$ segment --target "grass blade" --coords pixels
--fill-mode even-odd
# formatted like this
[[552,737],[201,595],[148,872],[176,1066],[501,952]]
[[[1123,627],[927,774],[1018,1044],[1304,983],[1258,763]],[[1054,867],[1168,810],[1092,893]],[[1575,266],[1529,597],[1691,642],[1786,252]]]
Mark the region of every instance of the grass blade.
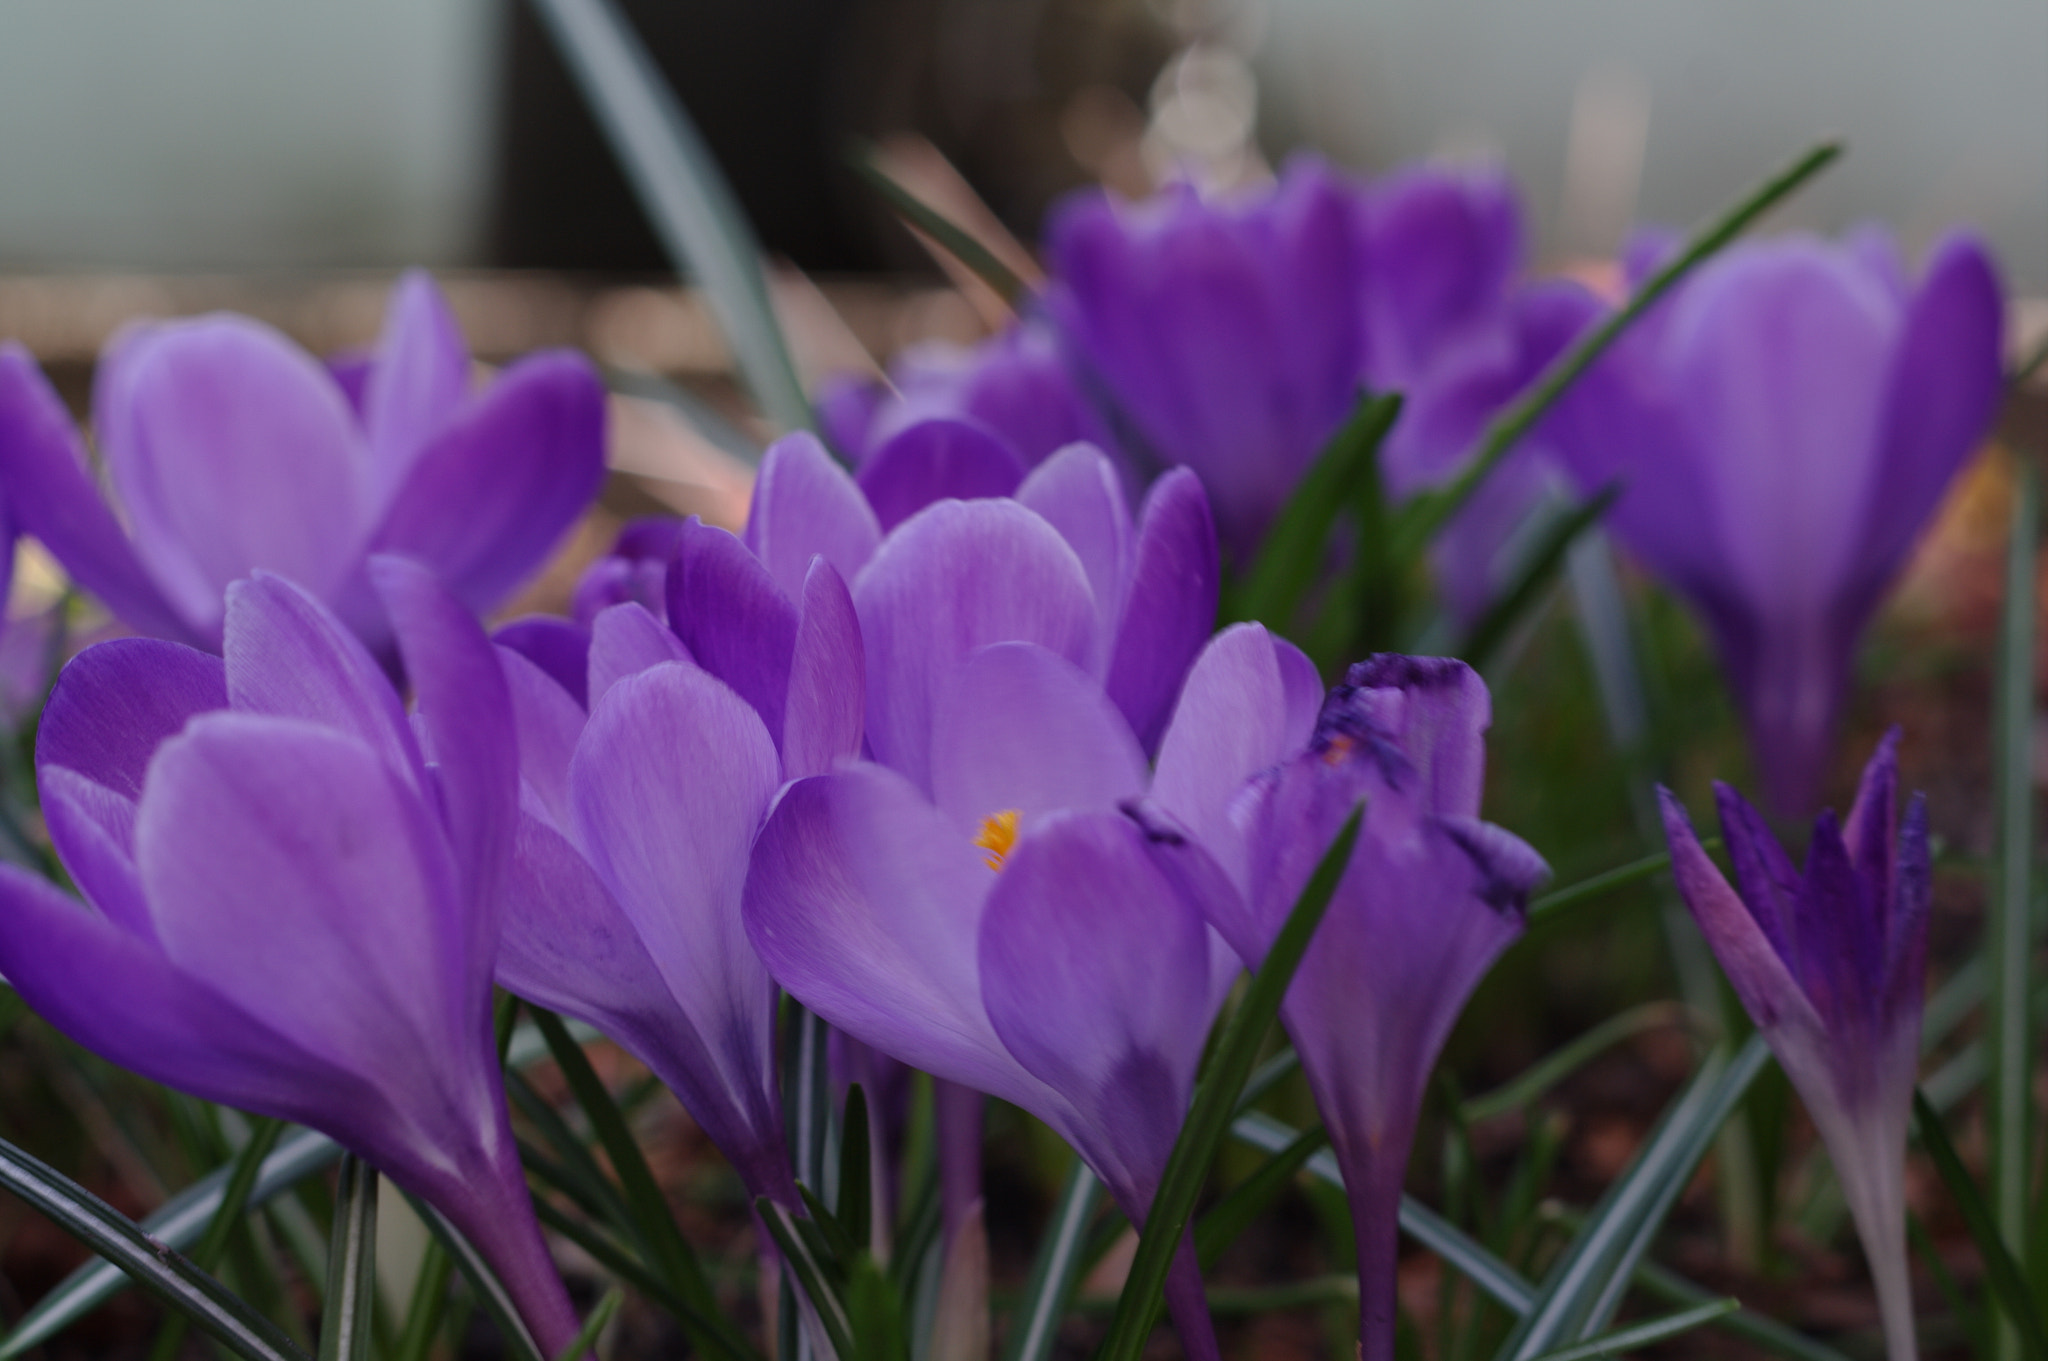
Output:
[[1199,1259],[1204,1270],[1212,1268],[1225,1249],[1236,1240],[1257,1216],[1274,1201],[1309,1160],[1328,1144],[1328,1132],[1319,1124],[1304,1130],[1202,1216],[1197,1225],[1195,1239]]
[[[276,1119],[259,1118],[250,1130],[244,1145],[228,1168],[229,1175],[221,1197],[198,1242],[188,1255],[196,1266],[210,1273],[218,1271],[232,1234],[249,1208],[250,1194],[265,1162],[285,1127]],[[181,1314],[173,1314],[161,1327],[149,1353],[151,1361],[173,1361],[183,1340],[187,1319]],[[247,1293],[246,1276],[240,1281]]]
[[1721,1298],[1701,1305],[1615,1331],[1593,1340],[1545,1354],[1537,1361],[1589,1361],[1665,1340],[1726,1316],[1739,1309],[1739,1302],[1733,1298]]
[[337,1189],[317,1361],[363,1361],[371,1352],[376,1287],[374,1257],[376,1230],[378,1179],[375,1169],[351,1154],[342,1163]]
[[1611,1047],[1650,1030],[1676,1025],[1698,1026],[1697,1014],[1682,1002],[1661,1001],[1642,1004],[1600,1023],[1535,1063],[1519,1075],[1495,1089],[1460,1103],[1459,1118],[1462,1123],[1476,1123],[1526,1106]]
[[1985,1275],[2019,1355],[2034,1361],[2048,1361],[2048,1331],[2022,1270],[2002,1234],[1997,1219],[1969,1175],[1946,1132],[1940,1116],[1920,1089],[1914,1091],[1914,1128],[1962,1215],[1985,1269]]
[[995,292],[1003,302],[1014,308],[1029,288],[1015,272],[978,239],[891,177],[881,166],[876,146],[858,141],[849,147],[844,162],[881,195],[908,225],[946,251]]
[[1161,1309],[1168,1271],[1265,1036],[1298,967],[1348,865],[1362,826],[1363,802],[1351,814],[1314,871],[1216,1043],[1161,1178],[1102,1353],[1103,1361],[1136,1361]]
[[615,1285],[603,1296],[587,1318],[576,1336],[557,1356],[553,1361],[576,1361],[592,1351],[599,1336],[623,1303],[624,1291]]
[[1084,1163],[1075,1158],[1044,1235],[1003,1353],[1003,1361],[1047,1361],[1051,1354],[1059,1325],[1075,1290],[1084,1260],[1090,1223],[1101,1200],[1102,1185]]
[[849,1316],[844,1302],[832,1287],[823,1264],[818,1261],[796,1219],[787,1210],[762,1195],[754,1201],[757,1214],[773,1240],[785,1266],[814,1308],[817,1317],[837,1357],[848,1358],[855,1354],[851,1344]]
[[305,1354],[273,1324],[188,1260],[152,1239],[144,1230],[92,1194],[13,1145],[0,1140],[0,1184],[22,1198],[92,1250],[127,1272],[137,1283],[211,1335],[227,1349],[251,1361],[309,1361]]
[[734,355],[740,378],[761,410],[784,431],[810,427],[812,414],[771,304],[757,241],[714,159],[637,35],[610,0],[533,0],[673,263],[702,287]]
[[1454,654],[1482,673],[1531,608],[1539,602],[1558,577],[1574,544],[1601,519],[1620,493],[1619,484],[1610,484],[1586,502],[1553,515],[1522,563],[1517,581],[1489,606]]
[[[1531,922],[1634,883],[1653,878],[1670,865],[1669,852],[1657,852],[1538,897],[1531,902],[1528,912]],[[1701,838],[1702,846],[1708,850],[1718,849],[1720,842],[1718,835]]]

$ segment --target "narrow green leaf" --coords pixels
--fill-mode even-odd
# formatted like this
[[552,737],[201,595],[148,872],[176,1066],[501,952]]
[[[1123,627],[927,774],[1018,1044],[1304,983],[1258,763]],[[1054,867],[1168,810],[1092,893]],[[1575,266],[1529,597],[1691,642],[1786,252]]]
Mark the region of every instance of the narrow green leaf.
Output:
[[[1670,866],[1670,854],[1660,851],[1538,897],[1531,902],[1528,913],[1531,922],[1637,882],[1653,878]],[[1710,850],[1719,847],[1719,837],[1703,837],[1703,846]]]
[[553,1361],[576,1361],[593,1350],[599,1336],[623,1303],[624,1291],[614,1285],[600,1300],[588,1316],[575,1338],[557,1354]]
[[1702,1018],[1683,1002],[1659,1001],[1638,1006],[1598,1024],[1545,1057],[1502,1086],[1460,1103],[1459,1119],[1466,1123],[1475,1123],[1525,1107],[1605,1051],[1642,1033],[1675,1025],[1700,1026]]
[[1542,536],[1524,559],[1517,580],[1490,605],[1454,653],[1476,670],[1484,671],[1502,645],[1558,578],[1572,546],[1603,517],[1621,491],[1619,484],[1610,484],[1583,504],[1559,512],[1543,527]]
[[1136,1361],[1163,1305],[1163,1291],[1168,1271],[1269,1026],[1351,859],[1364,814],[1363,802],[1351,814],[1314,871],[1216,1043],[1161,1178],[1101,1357],[1106,1361]]
[[0,1140],[0,1185],[15,1193],[91,1249],[127,1272],[139,1285],[188,1318],[231,1351],[251,1361],[307,1361],[306,1355],[273,1324],[188,1260],[155,1239],[97,1197],[13,1145]]
[[717,163],[637,35],[610,0],[533,0],[674,265],[701,286],[730,346],[741,380],[761,410],[784,431],[809,428],[813,418],[771,304],[758,244]]
[[477,1300],[497,1327],[514,1361],[542,1361],[537,1345],[512,1298],[488,1264],[457,1228],[429,1204],[406,1191],[406,1198],[417,1214],[447,1251],[464,1276]]
[[351,1154],[342,1161],[338,1182],[317,1361],[361,1361],[370,1355],[376,1288],[374,1257],[376,1230],[378,1176],[374,1168]]
[[827,1171],[831,1164],[829,1033],[825,1022],[791,998],[784,998],[788,1061],[785,1079],[785,1111],[792,1158],[798,1181],[828,1196]]
[[844,162],[873,187],[910,226],[943,248],[1013,308],[1028,291],[1028,287],[1016,273],[974,236],[889,176],[879,164],[878,149],[865,142],[854,142],[845,153]]
[[439,1239],[430,1237],[422,1254],[405,1318],[391,1361],[426,1361],[445,1312],[454,1263]]
[[535,1198],[536,1215],[544,1227],[575,1243],[608,1271],[658,1305],[681,1317],[689,1308],[677,1300],[669,1286],[649,1270],[635,1253],[597,1224],[570,1215],[543,1199]]
[[1242,1114],[1247,1111],[1290,1074],[1300,1067],[1300,1055],[1291,1047],[1286,1047],[1259,1066],[1246,1082],[1237,1107],[1237,1113]]
[[[282,1121],[259,1117],[253,1124],[241,1149],[227,1169],[229,1174],[220,1202],[199,1240],[188,1255],[196,1266],[210,1273],[219,1270],[232,1234],[242,1223],[263,1164],[274,1149],[283,1130]],[[175,1313],[165,1320],[152,1345],[149,1361],[170,1361],[175,1357],[184,1336],[187,1320],[183,1314]]]
[[1341,511],[1358,500],[1360,486],[1378,481],[1378,450],[1402,408],[1400,396],[1365,393],[1297,485],[1268,532],[1259,553],[1231,595],[1230,614],[1240,620],[1259,620],[1278,632],[1292,632],[1301,603],[1328,563],[1330,533]]
[[1198,1255],[1204,1271],[1210,1269],[1225,1251],[1280,1194],[1314,1154],[1328,1145],[1328,1132],[1319,1124],[1303,1131],[1202,1216],[1197,1224],[1195,1238]]
[[1003,1361],[1047,1361],[1051,1354],[1060,1322],[1067,1309],[1082,1270],[1088,1228],[1101,1198],[1101,1183],[1084,1163],[1075,1157],[1045,1231],[1003,1351]]
[[869,1119],[865,1094],[860,1083],[852,1083],[849,1088],[841,1123],[842,1137],[836,1200],[836,1216],[853,1243],[863,1248],[869,1247],[876,1217],[874,1213]]
[[793,1220],[796,1230],[804,1235],[807,1244],[827,1272],[839,1283],[848,1279],[848,1269],[853,1259],[862,1249],[828,1208],[809,1188],[799,1184],[798,1190],[808,1216]]
[[2048,1330],[2027,1285],[2025,1275],[2000,1232],[1997,1220],[1954,1148],[1940,1117],[1918,1088],[1914,1094],[1914,1128],[1961,1213],[1986,1271],[1985,1277],[2016,1342],[2020,1354],[2034,1361],[2048,1361]]
[[850,1317],[850,1333],[856,1349],[850,1361],[910,1361],[911,1351],[901,1300],[891,1286],[886,1273],[869,1253],[862,1252],[855,1261],[845,1295]]
[[810,1301],[834,1351],[842,1358],[854,1355],[850,1339],[850,1323],[844,1301],[831,1286],[823,1265],[817,1259],[806,1237],[798,1228],[798,1220],[786,1210],[763,1195],[755,1200],[756,1213],[774,1241],[787,1270]]
[[1663,1341],[1731,1314],[1741,1307],[1735,1298],[1722,1298],[1701,1305],[1611,1332],[1593,1340],[1544,1354],[1538,1361],[1589,1361]]
[[1841,155],[1843,148],[1839,141],[1825,141],[1808,150],[1754,188],[1729,209],[1696,231],[1674,258],[1642,284],[1629,303],[1559,356],[1530,388],[1488,425],[1462,472],[1446,487],[1412,498],[1399,524],[1402,556],[1413,556],[1462,508],[1485,479],[1573,383],[1635,321],[1697,265],[1719,251],[1764,214]]

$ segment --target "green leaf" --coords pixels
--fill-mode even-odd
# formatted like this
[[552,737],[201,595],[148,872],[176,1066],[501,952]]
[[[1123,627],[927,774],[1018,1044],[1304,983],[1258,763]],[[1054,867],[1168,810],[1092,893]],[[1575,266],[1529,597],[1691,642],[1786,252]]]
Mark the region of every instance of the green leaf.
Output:
[[1364,814],[1364,803],[1355,808],[1320,861],[1214,1047],[1156,1191],[1101,1357],[1106,1361],[1136,1361],[1163,1305],[1163,1289],[1171,1263],[1269,1027],[1350,861]]
[[1539,602],[1557,578],[1573,545],[1603,517],[1621,491],[1619,484],[1610,484],[1584,504],[1557,512],[1543,528],[1541,536],[1523,560],[1517,580],[1490,605],[1454,653],[1478,671],[1484,671],[1530,609]]
[[[1671,857],[1668,851],[1649,855],[1536,898],[1530,904],[1528,916],[1532,924],[1549,915],[1602,896],[1619,888],[1655,877],[1669,866]],[[1721,845],[1719,836],[1702,837],[1702,846],[1711,851]]]
[[[210,1273],[219,1270],[231,1237],[249,1208],[251,1195],[263,1164],[275,1147],[284,1127],[281,1121],[259,1117],[228,1170],[229,1175],[220,1200],[199,1241],[188,1255],[196,1266]],[[159,1330],[150,1352],[151,1361],[169,1361],[176,1356],[188,1322],[183,1314],[172,1314]]]
[[151,1238],[143,1229],[47,1165],[5,1141],[0,1141],[0,1185],[15,1193],[91,1249],[129,1274],[139,1285],[188,1318],[231,1351],[251,1361],[308,1361],[306,1355],[273,1324],[181,1255]]
[[[1362,488],[1379,484],[1378,450],[1402,408],[1400,396],[1366,393],[1297,485],[1271,527],[1251,567],[1231,594],[1229,614],[1238,620],[1258,620],[1280,633],[1293,633],[1300,604],[1327,566],[1331,531],[1341,510],[1359,501]],[[1362,551],[1377,546],[1361,543]]]
[[575,1338],[558,1353],[554,1361],[575,1361],[594,1350],[597,1339],[623,1303],[624,1291],[615,1285],[603,1296],[587,1318]]
[[610,0],[533,0],[674,265],[701,286],[734,355],[739,376],[761,410],[784,431],[809,428],[813,418],[770,301],[758,243],[716,162],[637,35]]
[[832,1286],[823,1263],[819,1261],[795,1216],[764,1195],[754,1201],[757,1214],[775,1243],[787,1270],[810,1301],[834,1351],[841,1357],[852,1357],[850,1322],[845,1302]]
[[1462,471],[1449,486],[1413,497],[1400,519],[1397,552],[1404,558],[1412,557],[1465,505],[1484,480],[1573,383],[1635,321],[1697,265],[1719,251],[1757,219],[1841,155],[1843,148],[1839,141],[1825,141],[1808,150],[1754,188],[1729,209],[1696,231],[1674,258],[1642,284],[1629,303],[1559,356],[1530,388],[1488,425]]
[[1211,1269],[1224,1251],[1248,1228],[1252,1221],[1274,1201],[1313,1155],[1329,1144],[1327,1131],[1319,1124],[1303,1131],[1202,1216],[1196,1225],[1195,1242],[1203,1270]]
[[499,1330],[514,1361],[542,1361],[537,1345],[510,1295],[487,1263],[457,1228],[429,1204],[406,1191],[406,1198],[416,1213],[447,1251],[469,1284],[477,1300]]
[[1704,1062],[1618,1180],[1609,1188],[1579,1234],[1546,1277],[1538,1298],[1498,1353],[1502,1361],[1530,1361],[1557,1347],[1588,1338],[1610,1319],[1661,1223],[1720,1129],[1771,1055],[1761,1036],[1753,1036],[1731,1061],[1713,1054]]
[[1286,1047],[1258,1066],[1246,1082],[1237,1107],[1238,1115],[1246,1112],[1284,1079],[1300,1067],[1300,1057],[1294,1049]]
[[1460,1103],[1459,1118],[1463,1123],[1475,1123],[1525,1107],[1608,1049],[1645,1032],[1677,1025],[1699,1027],[1702,1018],[1683,1002],[1659,1001],[1640,1005],[1600,1023],[1545,1057],[1502,1086]]
[[422,1254],[411,1297],[392,1361],[426,1361],[441,1325],[454,1267],[453,1261],[439,1239],[430,1237]]
[[344,1158],[340,1169],[323,1305],[317,1361],[361,1361],[370,1355],[376,1292],[374,1257],[376,1230],[378,1177],[374,1168],[352,1155]]
[[1611,1332],[1593,1340],[1544,1354],[1538,1361],[1588,1361],[1660,1342],[1731,1314],[1740,1308],[1739,1301],[1733,1298],[1721,1298],[1695,1307]]
[[890,177],[880,166],[877,147],[858,141],[849,147],[844,162],[888,201],[893,209],[912,227],[949,253],[1014,309],[1029,290],[1024,281],[978,239]]
[[2022,1270],[2007,1245],[1995,1217],[1956,1152],[1939,1115],[1918,1088],[1914,1094],[1914,1128],[1961,1213],[1985,1268],[1985,1277],[2022,1354],[2034,1361],[2048,1361],[2048,1332]]
[[846,1295],[851,1335],[856,1349],[849,1361],[909,1361],[911,1350],[901,1300],[891,1286],[886,1273],[869,1253],[863,1252],[854,1261]]
[[1046,1361],[1051,1355],[1060,1322],[1067,1309],[1082,1270],[1089,1226],[1101,1198],[1101,1183],[1084,1163],[1075,1157],[1040,1243],[1031,1274],[1012,1322],[1003,1353],[1004,1361]]

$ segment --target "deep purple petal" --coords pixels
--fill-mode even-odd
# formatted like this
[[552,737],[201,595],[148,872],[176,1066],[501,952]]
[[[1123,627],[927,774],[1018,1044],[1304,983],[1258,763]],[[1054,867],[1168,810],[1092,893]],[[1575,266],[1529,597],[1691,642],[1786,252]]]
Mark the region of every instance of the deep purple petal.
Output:
[[116,342],[96,394],[96,427],[110,477],[128,513],[136,550],[160,588],[195,625],[219,620],[225,586],[259,568],[277,572],[324,599],[338,591],[357,565],[368,531],[363,439],[338,387],[321,366],[278,332],[246,318],[220,314],[192,321],[151,325]]
[[211,601],[197,628],[173,609],[136,555],[124,530],[99,494],[86,467],[82,445],[65,407],[26,351],[14,341],[0,342],[0,481],[7,489],[7,514],[16,527],[40,540],[80,586],[99,598],[117,617],[142,632],[179,641],[207,642],[218,604]]
[[919,421],[888,440],[862,463],[858,476],[859,485],[885,534],[920,510],[940,500],[1006,497],[1017,490],[1025,471],[1015,452],[977,424],[951,418]]
[[669,623],[699,666],[735,690],[759,714],[774,742],[781,741],[791,662],[799,619],[797,608],[761,563],[727,531],[692,521],[671,568],[669,582]]
[[1759,928],[1790,972],[1797,976],[1801,949],[1798,903],[1801,876],[1761,814],[1731,787],[1717,781],[1713,790],[1740,901],[1751,911]]
[[932,721],[968,658],[984,646],[1003,641],[1036,642],[1079,666],[1086,663],[1095,624],[1094,603],[1081,562],[1064,540],[1038,516],[1009,500],[940,503],[919,514],[892,535],[852,586],[868,659],[867,734],[875,758],[903,772],[919,787],[929,787]]
[[1112,700],[1123,711],[1147,751],[1156,751],[1185,676],[1214,629],[1220,580],[1219,550],[1209,504],[1198,479],[1186,469],[1174,469],[1154,483],[1142,507],[1128,593],[1124,598],[1104,682]]
[[518,746],[521,777],[539,803],[542,815],[558,830],[570,828],[569,771],[574,749],[586,723],[586,712],[544,671],[514,649],[498,645],[498,657],[507,685]]
[[515,620],[497,629],[492,636],[493,642],[520,653],[555,680],[579,705],[587,708],[588,655],[591,641],[589,627],[571,620],[550,616],[530,616]]
[[36,756],[38,767],[66,767],[130,799],[140,798],[149,761],[160,744],[177,733],[197,714],[227,707],[228,693],[221,659],[176,643],[144,638],[123,638],[96,644],[78,655],[62,670],[38,721]]
[[393,498],[376,535],[376,550],[414,558],[429,566],[470,610],[482,614],[498,604],[539,566],[598,491],[605,471],[605,392],[587,359],[561,351],[530,356],[507,368],[480,398],[440,433],[420,455]]
[[757,475],[744,540],[788,597],[799,597],[813,556],[823,555],[846,580],[852,581],[874,552],[881,539],[881,527],[857,484],[808,432],[797,432],[780,439],[766,451]]
[[461,407],[470,386],[470,358],[461,331],[445,298],[426,272],[412,269],[400,278],[388,301],[384,327],[363,387],[360,409],[369,441],[373,503],[383,506],[405,481],[416,458]]
[[1343,684],[1332,691],[1319,722],[1320,735],[1360,742],[1393,742],[1413,774],[1413,786],[1404,786],[1421,807],[1435,813],[1468,816],[1478,813],[1484,782],[1484,735],[1491,718],[1490,697],[1483,681],[1468,665],[1455,659],[1379,654],[1350,668]]
[[608,607],[592,620],[589,656],[589,704],[593,711],[613,685],[625,678],[666,662],[692,661],[689,652],[673,632],[637,603],[627,602]]
[[1462,168],[1424,164],[1373,184],[1365,205],[1367,375],[1376,389],[1407,391],[1447,347],[1496,321],[1524,253],[1521,212],[1513,181],[1504,167]]
[[1096,684],[1071,663],[1032,643],[1000,643],[981,650],[968,661],[949,697],[940,703],[934,726],[931,769],[934,801],[960,838],[973,840],[987,819],[1006,813],[1017,813],[1025,824],[1061,809],[1107,810],[1143,791],[1147,780],[1145,759],[1127,725]]
[[862,749],[865,709],[865,651],[850,592],[832,563],[821,557],[814,559],[802,592],[802,610],[793,648],[782,745],[784,779],[828,772],[839,760],[857,757]]

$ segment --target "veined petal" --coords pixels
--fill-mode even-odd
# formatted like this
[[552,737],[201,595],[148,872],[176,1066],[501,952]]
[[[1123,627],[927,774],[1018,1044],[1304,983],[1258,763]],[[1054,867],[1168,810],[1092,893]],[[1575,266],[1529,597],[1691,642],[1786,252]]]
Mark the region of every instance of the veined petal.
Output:
[[588,708],[587,684],[588,657],[591,640],[589,627],[571,620],[550,616],[527,616],[502,626],[491,635],[494,643],[519,653],[546,673],[581,707]]
[[143,939],[154,940],[154,928],[134,865],[134,834],[136,806],[133,800],[64,767],[52,765],[39,771],[38,787],[42,812],[51,841],[71,877],[88,901],[121,930]]
[[486,393],[450,424],[421,452],[391,501],[375,536],[375,550],[413,558],[429,566],[466,607],[479,614],[490,610],[537,568],[598,491],[605,470],[605,392],[587,360],[576,354],[557,352],[528,356],[502,372]]
[[407,270],[391,293],[375,355],[364,376],[360,409],[369,440],[373,504],[384,506],[405,480],[419,454],[461,408],[470,386],[470,358],[464,338],[444,296],[424,270]]
[[37,768],[65,767],[131,800],[140,798],[150,759],[162,742],[178,733],[197,714],[228,707],[228,692],[221,659],[180,644],[147,638],[121,638],[90,646],[64,667],[43,709],[37,730]]
[[1018,457],[1008,446],[977,424],[953,419],[929,419],[914,424],[888,440],[864,461],[856,479],[885,534],[920,510],[941,500],[1007,497],[1017,490],[1025,471]]
[[881,541],[881,529],[873,510],[855,482],[808,432],[797,432],[781,438],[765,452],[758,472],[744,535],[745,545],[759,558],[786,596],[799,597],[813,556],[824,556],[845,580],[852,581]]
[[14,341],[0,342],[0,480],[7,488],[8,516],[19,529],[41,540],[79,586],[99,598],[116,616],[142,632],[178,641],[206,643],[219,611],[212,601],[197,625],[180,614],[165,597],[136,554],[125,531],[105,503],[88,472],[82,446],[66,408],[24,348]]
[[793,648],[782,747],[785,780],[829,771],[838,761],[859,756],[863,744],[865,700],[865,651],[850,592],[834,565],[821,556],[814,558],[802,589],[802,610]]
[[[1129,587],[1122,601],[1104,682],[1111,698],[1125,714],[1147,752],[1157,751],[1182,683],[1214,629],[1220,583],[1219,547],[1207,497],[1198,478],[1185,468],[1170,471],[1152,485],[1141,510]],[[1315,685],[1317,704],[1323,687]]]
[[592,620],[589,656],[589,704],[593,711],[616,682],[666,662],[693,662],[689,651],[672,631],[639,604],[630,601],[607,607]]
[[791,662],[799,619],[797,607],[758,560],[729,532],[692,520],[670,570],[668,593],[670,624],[699,666],[735,691],[754,708],[778,747],[781,741]]
[[1131,519],[1119,475],[1106,456],[1090,445],[1068,445],[1034,469],[1016,490],[1015,499],[1045,519],[1075,551],[1082,564],[1097,605],[1096,646],[1086,670],[1102,676],[1109,666],[1111,648],[1131,573],[1133,545]]
[[559,832],[572,827],[569,796],[569,772],[574,750],[588,718],[582,709],[552,677],[523,654],[500,644],[496,648],[508,689],[518,744],[521,776],[538,801],[546,820]]

